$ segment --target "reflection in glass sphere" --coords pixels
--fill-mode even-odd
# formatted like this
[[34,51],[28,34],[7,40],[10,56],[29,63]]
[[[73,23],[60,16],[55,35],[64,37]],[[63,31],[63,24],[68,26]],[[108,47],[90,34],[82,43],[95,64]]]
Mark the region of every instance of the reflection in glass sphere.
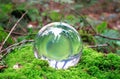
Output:
[[73,66],[77,64],[80,58],[80,56],[82,52],[81,49],[82,51],[82,44],[81,39],[77,31],[71,26],[65,23],[61,22],[54,22],[52,23],[51,23],[43,27],[39,32],[35,39],[34,48],[34,53],[36,58],[40,58],[41,59],[46,60],[48,61],[50,66],[57,69],[65,69],[71,66]]

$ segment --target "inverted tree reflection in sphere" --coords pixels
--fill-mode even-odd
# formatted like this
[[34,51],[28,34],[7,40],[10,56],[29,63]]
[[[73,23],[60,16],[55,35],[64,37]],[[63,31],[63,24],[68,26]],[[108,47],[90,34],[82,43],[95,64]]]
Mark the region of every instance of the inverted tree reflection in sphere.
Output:
[[81,49],[82,51],[82,44],[81,39],[78,32],[71,26],[65,23],[59,22],[54,22],[49,24],[45,26],[43,26],[43,27],[39,32],[35,39],[34,48],[34,53],[36,58],[40,58],[44,60],[47,60],[48,61],[50,66],[57,69],[65,69],[71,66],[73,66],[77,64],[80,58],[80,56],[82,52]]

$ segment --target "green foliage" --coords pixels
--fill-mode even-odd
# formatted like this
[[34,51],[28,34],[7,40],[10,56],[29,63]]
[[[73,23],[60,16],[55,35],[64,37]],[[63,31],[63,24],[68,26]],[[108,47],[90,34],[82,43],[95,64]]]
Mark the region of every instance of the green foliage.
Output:
[[[68,68],[70,69],[63,70],[59,69],[59,70],[54,69],[48,66],[48,65],[47,61],[42,60],[34,58],[33,48],[32,44],[28,44],[26,45],[25,45],[20,48],[16,49],[10,53],[9,54],[4,60],[5,60],[7,65],[8,65],[8,68],[3,71],[0,72],[0,79],[34,79],[68,79],[119,79],[120,77],[120,56],[111,53],[106,55],[99,53],[93,50],[88,48],[84,48],[82,56],[80,62],[74,67]],[[13,66],[17,63],[21,64],[22,67],[17,69],[13,69]]]
[[[30,2],[21,4],[17,5],[14,6],[16,6],[15,9],[19,11],[19,10],[28,11],[27,13],[30,18],[32,21],[37,21],[35,20],[39,21],[40,20],[41,21],[40,13],[37,7],[33,6],[33,4],[30,4]],[[32,7],[31,8],[31,6],[32,6]]]
[[[117,30],[107,28],[107,24],[109,23],[105,22],[99,22],[98,20],[98,22],[94,20],[89,19],[91,18],[86,18],[86,19],[91,25],[91,27],[89,28],[93,27],[98,34],[100,34],[107,37],[102,37],[98,35],[98,36],[93,37],[93,36],[94,35],[96,35],[96,33],[90,31],[90,29],[89,30],[83,29],[81,30],[85,31],[84,33],[81,34],[87,33],[85,34],[88,35],[89,35],[93,34],[93,35],[92,36],[93,39],[95,39],[90,41],[94,42],[92,43],[97,45],[104,44],[108,44],[108,46],[106,47],[97,47],[96,49],[99,51],[106,53],[113,52],[119,54],[120,53],[119,49],[120,51],[120,46],[119,48],[120,42],[119,44],[120,41],[119,40],[109,39],[112,38],[120,38],[120,32]],[[85,22],[84,23],[85,25]],[[87,32],[86,31],[89,31]]]
[[[1,24],[0,22],[1,25],[7,25],[12,26],[10,25],[9,24],[7,21],[9,20],[10,21],[10,19],[11,19],[16,22],[16,20],[20,19],[15,17],[15,16],[19,16],[20,14],[19,15],[20,11],[22,15],[21,9],[23,11],[28,11],[27,14],[30,18],[31,21],[37,21],[35,20],[40,21],[41,21],[40,13],[39,12],[38,8],[37,8],[28,2],[28,3],[17,4],[17,5],[10,3],[6,3],[2,4],[1,2],[0,6],[0,10],[1,14],[0,13],[0,18]],[[15,11],[15,10],[19,12],[17,15],[11,15],[12,12]],[[24,23],[19,23],[23,25],[27,22],[25,20]],[[10,22],[12,24],[13,23],[15,22]],[[8,23],[6,24],[5,24],[6,22]],[[7,26],[3,26],[5,27]]]
[[95,39],[92,35],[87,32],[83,30],[79,30],[79,32],[81,36],[83,42],[85,43],[94,44],[95,43]]
[[[27,35],[27,31],[29,31],[29,29],[27,29],[27,25],[30,21],[34,21],[32,22],[36,21],[40,22],[41,20],[41,18],[38,8],[37,8],[31,4],[27,3],[19,4],[16,5],[11,3],[6,3],[2,4],[1,2],[0,7],[0,13],[1,11],[0,16],[0,26],[4,27],[6,30],[11,30],[11,29],[21,16],[25,11],[29,11],[27,13],[18,24],[14,30],[14,32],[15,32],[19,33],[18,32],[23,34],[24,33]],[[18,37],[18,40],[17,41],[25,40],[26,39],[30,39],[34,37],[34,35],[31,35],[31,31],[29,34],[28,32],[28,36],[25,36]],[[5,38],[7,34],[7,33],[4,34],[3,29],[2,31],[0,27],[0,42],[2,42]],[[11,39],[12,38],[8,39],[10,41],[9,44],[11,44],[14,42],[11,42],[11,40],[14,41]],[[17,11],[13,16],[12,12],[16,11]],[[20,17],[15,17],[18,16]],[[1,34],[2,32],[3,34]]]
[[98,2],[98,0],[75,0],[76,3],[73,7],[79,11],[80,13],[81,11],[80,10],[84,8],[88,7]]
[[98,33],[102,33],[106,30],[104,29],[107,29],[107,22],[103,22],[97,26],[96,25],[96,30]]
[[[8,33],[6,33],[2,27],[1,25],[0,28],[0,42],[2,43],[5,39],[7,37]],[[13,44],[14,42],[12,38],[10,37],[9,36],[8,40],[7,40],[5,45]]]
[[39,21],[40,20],[41,22],[41,19],[39,11],[36,7],[32,7],[34,8],[29,8],[28,10],[28,14],[30,17],[32,21],[34,21],[38,20]]
[[52,10],[49,14],[49,16],[52,20],[53,21],[60,21],[61,20],[61,16],[62,16],[59,12],[53,11]]
[[78,18],[77,20],[76,17],[74,15],[70,14],[66,16],[65,19],[65,21],[69,24],[74,25],[76,25],[74,24],[78,22]]
[[[72,14],[67,14],[69,15],[65,16],[64,21],[69,24],[73,26],[73,27],[77,29],[77,28],[81,28],[85,26],[85,24],[80,16],[77,16],[77,19],[76,16]],[[83,17],[84,17],[84,16],[83,15]],[[78,31],[79,31],[79,30],[78,29]]]
[[70,16],[70,14],[66,16],[65,19],[67,20],[71,20],[71,21],[75,19],[75,16],[71,14]]
[[[104,48],[105,51],[106,50],[108,50],[108,52],[113,52],[118,53],[120,52],[116,50],[120,50],[119,46],[120,44],[119,43],[120,41],[107,39],[108,38],[103,38],[98,36],[94,37],[96,38],[95,42],[97,43],[95,44],[109,44],[109,47]],[[113,30],[105,29],[101,34],[108,37],[113,38],[119,38],[120,36],[119,32],[115,30]],[[102,50],[103,50],[99,48],[97,49]]]
[[4,21],[9,18],[9,14],[11,11],[13,7],[13,5],[9,3],[10,4],[0,4],[0,21]]
[[21,3],[23,4],[13,5],[16,7],[13,9],[19,10],[23,10],[27,9],[28,4],[26,3]]
[[28,34],[24,36],[21,36],[17,37],[17,42],[20,42],[24,40],[29,40],[34,39],[38,32],[39,31],[32,29],[34,28],[28,28],[27,31],[28,29]]

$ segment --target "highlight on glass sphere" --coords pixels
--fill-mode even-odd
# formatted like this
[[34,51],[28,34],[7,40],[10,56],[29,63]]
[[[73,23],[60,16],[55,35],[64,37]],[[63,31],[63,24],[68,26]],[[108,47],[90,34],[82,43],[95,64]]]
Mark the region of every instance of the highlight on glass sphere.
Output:
[[34,53],[35,57],[40,59],[47,60],[50,66],[57,69],[66,69],[72,66],[75,66],[78,62],[80,58],[82,51],[82,42],[79,34],[73,27],[66,23],[60,22],[54,22],[49,24],[48,24],[44,26],[43,27],[38,33],[36,37],[35,38],[34,49]]

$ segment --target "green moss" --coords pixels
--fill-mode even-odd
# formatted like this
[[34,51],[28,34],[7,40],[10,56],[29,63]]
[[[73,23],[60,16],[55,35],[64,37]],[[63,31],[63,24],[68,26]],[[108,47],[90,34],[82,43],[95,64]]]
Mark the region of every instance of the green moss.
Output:
[[[4,41],[2,40],[5,40],[6,36],[7,38],[8,33],[6,33],[2,27],[1,25],[0,28],[0,43]],[[10,37],[9,37],[5,44],[5,46],[10,45],[8,44],[13,44],[14,42],[12,38]]]
[[[72,67],[66,70],[57,70],[50,67],[49,67],[47,62],[43,60],[36,59],[34,56],[32,45],[33,44],[28,44],[18,49],[16,49],[10,53],[9,54],[4,60],[5,60],[8,66],[5,70],[0,72],[0,79],[120,79],[120,56],[111,53],[106,55],[97,52],[93,50],[88,48],[84,48],[83,53],[81,57],[81,59],[79,63],[74,67]],[[13,69],[13,66],[17,63],[19,63],[22,67],[18,69]]]

